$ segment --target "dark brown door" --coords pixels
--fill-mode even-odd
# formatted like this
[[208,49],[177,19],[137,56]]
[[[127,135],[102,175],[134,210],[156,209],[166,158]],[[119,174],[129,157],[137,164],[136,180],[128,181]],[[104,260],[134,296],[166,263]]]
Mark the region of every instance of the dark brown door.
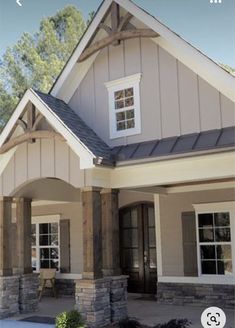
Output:
[[120,211],[120,236],[121,258],[121,263],[122,273],[129,276],[128,285],[128,292],[145,293],[155,293],[156,291],[157,274],[156,261],[156,251],[155,228],[154,209],[152,204],[139,204],[134,206],[125,208]]

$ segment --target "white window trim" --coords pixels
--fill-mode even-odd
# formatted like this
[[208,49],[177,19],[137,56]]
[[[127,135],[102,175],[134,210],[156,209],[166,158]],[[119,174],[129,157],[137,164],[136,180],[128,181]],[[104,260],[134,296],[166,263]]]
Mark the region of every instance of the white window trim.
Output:
[[43,215],[41,216],[33,216],[31,222],[31,224],[36,224],[36,246],[31,246],[31,248],[36,248],[36,259],[37,257],[36,266],[36,271],[33,272],[38,273],[40,269],[40,255],[39,236],[39,224],[44,223],[58,223],[58,265],[59,269],[56,273],[60,273],[60,260],[61,256],[60,255],[60,222],[61,216],[59,215]]
[[[198,276],[206,279],[207,277],[212,280],[211,282],[212,284],[214,279],[215,280],[219,279],[227,281],[230,276],[233,281],[235,277],[235,238],[234,240],[235,232],[235,200],[230,202],[205,203],[197,204],[193,204],[193,206],[195,210],[196,217],[197,251],[198,274]],[[209,213],[214,213],[216,212],[228,212],[230,217],[230,226],[231,242],[228,244],[231,244],[232,260],[232,266],[233,270],[231,275],[224,275],[212,274],[214,275],[206,274],[202,274],[201,271],[201,263],[200,250],[199,235],[198,218],[198,214]]]
[[[108,91],[109,97],[109,114],[110,136],[111,139],[139,134],[141,133],[140,102],[140,86],[141,72],[130,76],[115,80],[104,83]],[[135,127],[125,130],[117,131],[116,126],[116,120],[114,104],[115,104],[114,99],[114,92],[123,89],[127,89],[133,87],[134,93],[134,113]]]

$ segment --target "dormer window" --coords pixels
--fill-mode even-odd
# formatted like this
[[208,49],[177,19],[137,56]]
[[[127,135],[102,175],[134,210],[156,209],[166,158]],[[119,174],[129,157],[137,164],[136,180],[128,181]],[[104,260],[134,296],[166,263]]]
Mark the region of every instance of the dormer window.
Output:
[[141,133],[140,114],[140,99],[139,86],[141,74],[136,74],[131,76],[116,80],[105,83],[109,93],[109,108],[110,130],[110,138],[115,138],[137,134]]

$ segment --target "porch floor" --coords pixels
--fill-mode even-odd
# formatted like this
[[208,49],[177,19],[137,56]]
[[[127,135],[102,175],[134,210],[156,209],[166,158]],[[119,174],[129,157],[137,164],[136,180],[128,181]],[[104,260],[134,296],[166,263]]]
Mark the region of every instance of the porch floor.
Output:
[[[188,319],[192,324],[189,328],[201,328],[200,317],[205,307],[187,306],[165,305],[158,305],[153,299],[147,298],[137,294],[128,294],[128,309],[129,317],[137,319],[142,323],[149,326],[153,326],[159,323],[165,323],[172,319]],[[20,320],[32,316],[54,317],[61,312],[73,309],[74,305],[74,298],[60,298],[56,299],[48,297],[43,297],[40,303],[38,312],[26,315],[22,315],[6,320],[0,320],[0,328],[19,328],[23,327],[34,328],[48,328],[54,326],[50,325],[30,324],[22,321],[17,323],[15,320]],[[234,328],[235,316],[233,309],[226,309],[225,311],[227,319],[226,328]]]

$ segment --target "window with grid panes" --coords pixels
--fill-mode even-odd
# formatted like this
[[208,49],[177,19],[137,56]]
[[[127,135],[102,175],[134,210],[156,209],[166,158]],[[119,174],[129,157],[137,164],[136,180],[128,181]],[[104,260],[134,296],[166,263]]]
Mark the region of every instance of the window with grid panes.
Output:
[[139,86],[141,74],[137,74],[121,79],[105,83],[109,94],[109,107],[110,129],[110,137],[113,138],[132,135],[137,134],[141,132],[140,111],[140,97]]
[[199,250],[200,258],[201,274],[224,275],[232,274],[232,259],[231,240],[230,217],[229,212],[215,212],[213,213],[202,213],[198,214],[198,232]]

